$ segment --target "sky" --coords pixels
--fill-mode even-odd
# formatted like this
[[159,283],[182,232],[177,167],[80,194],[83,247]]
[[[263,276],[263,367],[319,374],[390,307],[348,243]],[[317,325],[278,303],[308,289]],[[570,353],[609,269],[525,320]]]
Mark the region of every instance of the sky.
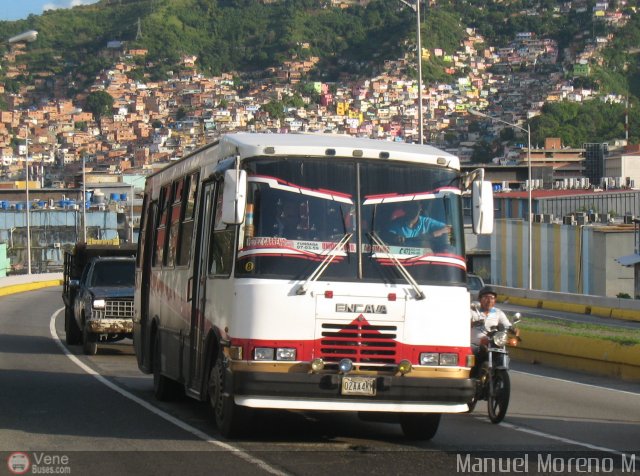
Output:
[[69,8],[75,6],[95,3],[99,0],[0,0],[0,21],[11,21],[25,19],[31,14],[40,15],[46,10],[50,9]]

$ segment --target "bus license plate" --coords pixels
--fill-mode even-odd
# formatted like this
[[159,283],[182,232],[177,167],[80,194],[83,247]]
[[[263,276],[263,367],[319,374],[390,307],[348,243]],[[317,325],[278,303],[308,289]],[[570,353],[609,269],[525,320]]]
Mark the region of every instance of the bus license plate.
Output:
[[341,391],[342,395],[355,395],[376,396],[376,380],[372,377],[366,377],[344,376],[342,380],[342,386]]

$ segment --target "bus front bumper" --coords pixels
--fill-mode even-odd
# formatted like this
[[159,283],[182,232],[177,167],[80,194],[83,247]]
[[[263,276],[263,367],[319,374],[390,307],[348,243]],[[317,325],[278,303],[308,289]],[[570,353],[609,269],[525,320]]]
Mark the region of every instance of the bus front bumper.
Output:
[[457,413],[469,411],[467,404],[472,398],[475,391],[475,380],[468,378],[387,376],[356,375],[375,379],[375,392],[371,395],[344,395],[342,388],[343,375],[334,374],[261,372],[228,372],[228,389],[234,396],[235,404],[256,408],[274,408],[308,410],[393,412],[438,413]]

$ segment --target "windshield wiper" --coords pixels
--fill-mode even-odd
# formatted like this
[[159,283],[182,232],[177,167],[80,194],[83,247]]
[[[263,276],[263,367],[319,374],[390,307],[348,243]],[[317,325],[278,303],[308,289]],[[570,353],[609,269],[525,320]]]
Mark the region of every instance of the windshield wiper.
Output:
[[417,283],[402,263],[392,254],[391,255],[389,247],[374,231],[368,234],[373,242],[378,246],[384,249],[387,254],[387,256],[392,262],[396,268],[406,281],[411,285],[414,290],[416,294],[416,300],[420,300],[425,299],[425,295],[420,289]]
[[325,258],[301,286],[297,289],[296,294],[301,295],[306,294],[309,283],[317,280],[322,274],[337,255],[339,250],[340,250],[346,245],[353,235],[353,233],[347,233],[331,248]]

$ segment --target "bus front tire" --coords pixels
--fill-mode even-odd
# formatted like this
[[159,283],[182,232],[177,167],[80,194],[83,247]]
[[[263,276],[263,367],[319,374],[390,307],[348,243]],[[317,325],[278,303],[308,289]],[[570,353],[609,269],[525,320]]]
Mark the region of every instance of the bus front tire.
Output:
[[248,410],[235,404],[232,396],[224,391],[226,374],[225,366],[221,358],[218,358],[211,370],[209,378],[209,400],[215,422],[218,429],[223,436],[227,438],[232,438],[240,436],[244,429],[248,416]]
[[440,422],[441,414],[437,413],[404,413],[400,415],[400,423],[405,437],[414,440],[431,440],[437,432]]

